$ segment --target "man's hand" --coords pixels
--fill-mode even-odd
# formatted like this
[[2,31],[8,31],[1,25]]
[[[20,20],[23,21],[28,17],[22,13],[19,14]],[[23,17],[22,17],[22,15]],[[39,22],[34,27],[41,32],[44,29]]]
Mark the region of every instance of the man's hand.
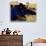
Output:
[[39,39],[34,39],[33,42],[36,43],[46,43],[46,39],[37,38]]

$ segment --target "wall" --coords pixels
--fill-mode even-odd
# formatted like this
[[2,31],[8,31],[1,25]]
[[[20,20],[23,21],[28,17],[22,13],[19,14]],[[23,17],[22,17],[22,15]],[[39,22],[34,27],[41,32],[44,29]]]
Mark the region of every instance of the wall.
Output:
[[23,35],[0,35],[0,46],[23,46]]
[[12,30],[15,29],[13,30],[17,29],[22,31],[24,36],[23,35],[24,43],[25,46],[25,42],[26,43],[30,41],[32,41],[32,39],[39,37],[41,37],[46,38],[46,5],[45,7],[46,3],[46,0],[19,0],[19,2],[26,2],[27,1],[32,2],[37,4],[37,21],[35,22],[10,22],[10,4],[9,6],[10,1],[13,1],[11,0],[0,0],[0,30],[4,30],[3,29],[8,27]]

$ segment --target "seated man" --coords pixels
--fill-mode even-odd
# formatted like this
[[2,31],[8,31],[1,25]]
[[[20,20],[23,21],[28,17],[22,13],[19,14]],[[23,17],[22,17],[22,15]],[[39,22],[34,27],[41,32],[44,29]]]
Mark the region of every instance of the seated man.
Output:
[[20,3],[19,6],[19,12],[20,10],[22,14],[25,15],[27,14],[36,15],[36,12],[32,11],[34,10],[28,9],[26,8],[24,4]]
[[7,28],[6,33],[6,35],[10,35],[11,31],[10,32],[9,28]]

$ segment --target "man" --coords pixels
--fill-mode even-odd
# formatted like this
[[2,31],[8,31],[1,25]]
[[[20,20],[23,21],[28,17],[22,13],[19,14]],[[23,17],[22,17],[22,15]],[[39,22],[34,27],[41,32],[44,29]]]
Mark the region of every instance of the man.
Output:
[[7,28],[6,33],[6,35],[10,35],[11,31],[10,32],[9,28]]
[[[32,11],[32,10],[26,8],[25,5],[21,3],[19,3],[19,5],[15,5],[15,7],[11,7],[11,20],[17,20],[17,19],[20,19],[20,20],[23,19],[24,20],[25,19],[25,15],[31,14],[31,15],[36,15],[36,12]],[[24,19],[23,18],[24,18]]]
[[18,15],[17,10],[14,5],[14,8],[12,4],[11,6],[11,20],[13,20],[13,21],[17,19],[17,13]]
[[31,14],[32,15],[36,15],[36,12],[32,11],[34,10],[28,9],[26,8],[24,4],[20,3],[19,6],[20,11],[19,9],[20,12],[21,10],[22,15]]

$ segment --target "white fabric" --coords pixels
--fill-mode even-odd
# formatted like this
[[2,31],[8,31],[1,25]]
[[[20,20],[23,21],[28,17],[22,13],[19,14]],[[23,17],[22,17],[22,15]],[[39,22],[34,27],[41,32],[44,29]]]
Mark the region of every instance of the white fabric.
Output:
[[33,45],[31,46],[46,46],[46,43],[33,43]]

